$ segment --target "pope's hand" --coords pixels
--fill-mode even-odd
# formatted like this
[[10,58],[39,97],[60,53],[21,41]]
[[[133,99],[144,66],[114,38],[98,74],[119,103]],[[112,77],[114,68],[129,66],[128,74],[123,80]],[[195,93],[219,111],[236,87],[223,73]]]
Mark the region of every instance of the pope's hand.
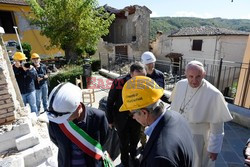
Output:
[[209,152],[209,158],[213,161],[215,161],[217,158],[218,153],[213,153]]

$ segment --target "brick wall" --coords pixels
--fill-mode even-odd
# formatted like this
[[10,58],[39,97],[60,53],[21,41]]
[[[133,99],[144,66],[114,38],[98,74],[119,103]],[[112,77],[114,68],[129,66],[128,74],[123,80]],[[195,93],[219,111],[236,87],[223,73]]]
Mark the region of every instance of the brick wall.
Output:
[[8,58],[8,55],[2,39],[0,35],[0,125],[9,123],[13,122],[16,118],[16,112],[20,105],[20,104],[17,99],[17,94],[13,82],[16,82],[14,78],[12,72],[13,74],[12,68],[10,62]]
[[0,66],[0,125],[9,122],[13,122],[11,121],[15,120],[14,112],[15,108],[14,107],[14,103],[12,99],[11,95],[8,90],[8,87],[6,78],[3,72],[3,70]]

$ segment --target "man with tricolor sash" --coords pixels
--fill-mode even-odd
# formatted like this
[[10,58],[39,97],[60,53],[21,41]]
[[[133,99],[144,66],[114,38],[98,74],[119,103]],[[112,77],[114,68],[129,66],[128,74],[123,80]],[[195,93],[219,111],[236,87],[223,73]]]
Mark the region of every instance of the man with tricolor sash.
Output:
[[70,83],[62,83],[55,87],[52,91],[49,97],[49,108],[47,113],[49,120],[49,134],[52,141],[58,148],[58,166],[63,167],[103,167],[113,167],[112,163],[110,159],[107,155],[102,149],[102,146],[105,142],[107,138],[108,134],[108,123],[104,112],[100,110],[92,108],[86,107],[83,103],[81,89],[77,86]]

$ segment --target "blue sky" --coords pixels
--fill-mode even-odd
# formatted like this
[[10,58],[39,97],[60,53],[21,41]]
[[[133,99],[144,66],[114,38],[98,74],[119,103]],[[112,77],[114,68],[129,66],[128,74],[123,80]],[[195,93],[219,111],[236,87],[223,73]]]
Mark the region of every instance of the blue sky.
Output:
[[230,0],[98,0],[99,5],[103,5],[107,4],[112,7],[119,9],[121,9],[127,6],[134,5],[147,6],[152,12],[151,17],[171,16],[172,17],[190,17],[211,18],[218,17],[232,19],[250,19],[250,0],[233,0],[233,2]]

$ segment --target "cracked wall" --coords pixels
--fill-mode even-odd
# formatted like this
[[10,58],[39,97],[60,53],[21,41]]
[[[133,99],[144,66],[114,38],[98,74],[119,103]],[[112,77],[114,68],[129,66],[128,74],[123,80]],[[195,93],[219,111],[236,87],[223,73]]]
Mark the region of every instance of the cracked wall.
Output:
[[[114,60],[116,56],[124,52],[125,51],[119,52],[118,47],[122,47],[126,48],[126,52],[125,56],[129,59],[133,59],[134,58],[139,59],[142,53],[149,50],[149,27],[150,17],[151,11],[147,7],[135,5],[133,6],[126,7],[120,11],[125,13],[123,17],[117,17],[110,27],[110,31],[108,35],[99,41],[98,48],[95,56],[97,57],[100,56],[102,63],[102,65],[107,66],[108,61],[108,57]],[[131,14],[127,14],[129,9],[135,10],[135,12]]]

